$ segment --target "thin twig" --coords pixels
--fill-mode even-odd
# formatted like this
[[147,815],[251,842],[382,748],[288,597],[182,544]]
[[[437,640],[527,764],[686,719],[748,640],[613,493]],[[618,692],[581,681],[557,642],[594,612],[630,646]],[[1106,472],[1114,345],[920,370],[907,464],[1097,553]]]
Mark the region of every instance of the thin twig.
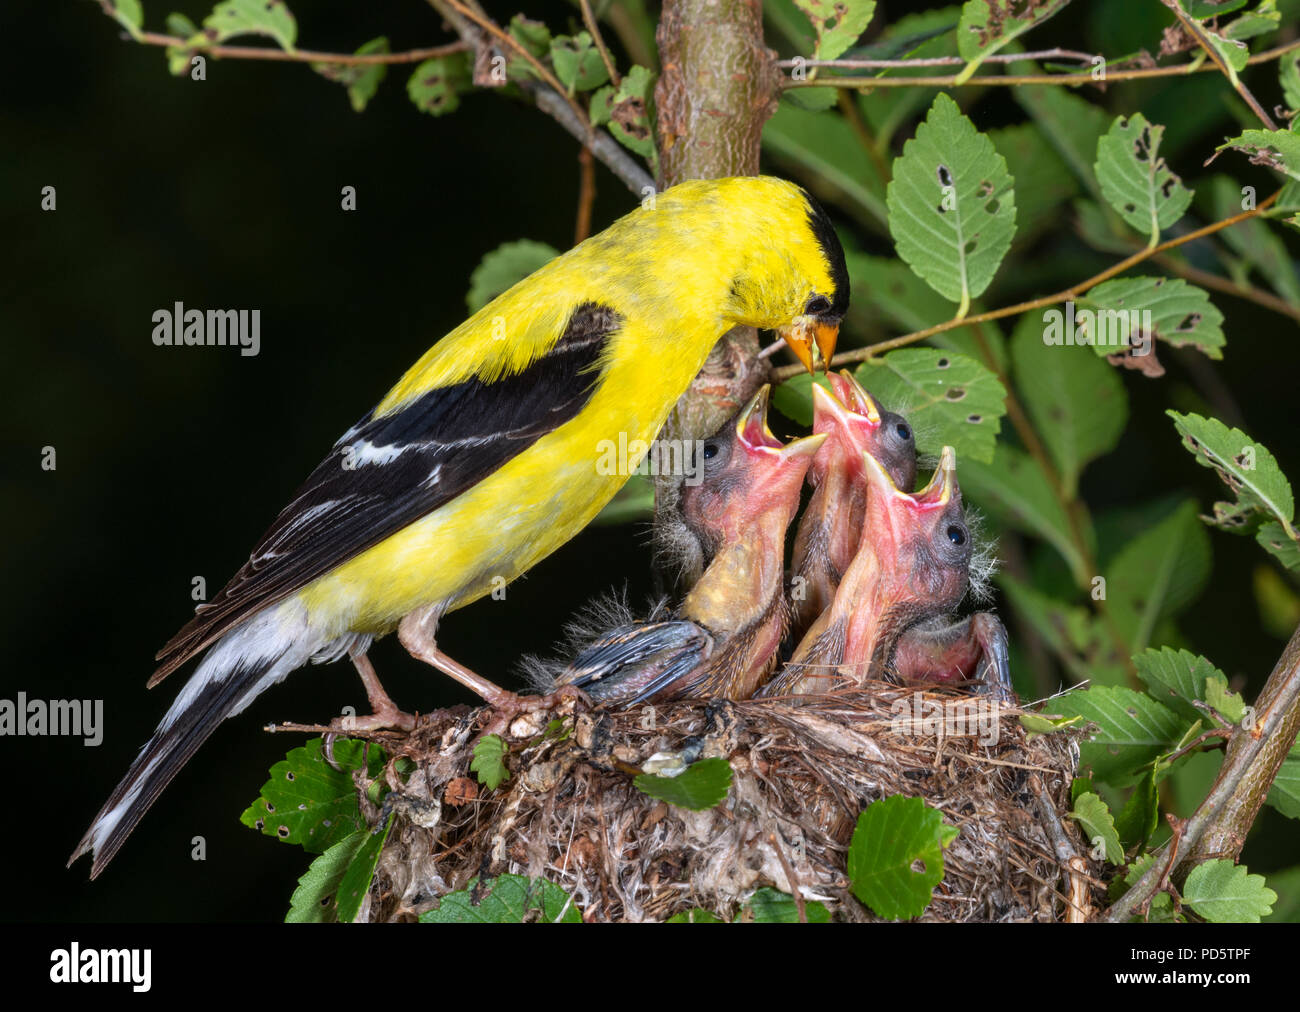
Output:
[[798,923],[807,923],[807,917],[805,903],[798,882],[790,865],[779,843],[776,832],[770,832],[769,840],[777,856],[784,873],[796,906],[797,917]]
[[1261,120],[1268,130],[1276,130],[1276,125],[1246,86],[1227,64],[1211,41],[1205,29],[1184,11],[1180,0],[1162,0],[1163,4],[1173,12],[1185,30],[1200,46],[1238,94]]
[[616,89],[620,86],[621,80],[601,34],[595,17],[588,0],[579,0],[584,22],[602,60],[612,83]]
[[[856,59],[808,60],[793,58],[778,61],[777,67],[788,69],[797,66],[811,68],[831,67],[850,69],[902,69],[932,66],[963,66],[969,61],[957,56],[942,56],[910,59]],[[1023,53],[997,54],[984,58],[983,63],[1009,63],[1027,60],[1060,59],[1073,59],[1089,63],[1100,55],[1058,48]]]
[[593,155],[589,147],[584,146],[579,151],[578,159],[580,167],[580,186],[576,219],[574,246],[580,243],[591,235],[592,212],[596,191]]
[[226,58],[294,62],[327,63],[345,65],[364,65],[412,63],[465,51],[470,47],[463,41],[394,53],[346,54],[296,49],[289,51],[269,47],[209,45],[164,34],[151,32],[141,32],[136,41],[149,45],[174,47],[218,58]]
[[[922,330],[860,348],[852,349],[835,356],[830,364],[832,368],[869,359],[883,352],[915,343],[959,327],[991,321],[1070,301],[1099,284],[1154,256],[1246,220],[1260,216],[1281,196],[1279,190],[1252,209],[1212,223],[1149,248],[1145,248],[1080,283],[1050,295],[962,318],[955,318]],[[790,366],[773,370],[772,383],[779,383],[803,372],[802,366]]]

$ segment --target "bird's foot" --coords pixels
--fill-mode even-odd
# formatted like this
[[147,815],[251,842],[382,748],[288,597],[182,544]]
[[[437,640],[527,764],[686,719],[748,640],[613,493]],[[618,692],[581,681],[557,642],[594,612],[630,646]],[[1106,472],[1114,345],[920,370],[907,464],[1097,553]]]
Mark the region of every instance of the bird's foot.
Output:
[[590,709],[593,702],[584,691],[575,685],[562,685],[546,695],[526,696],[500,688],[484,697],[491,708],[491,716],[488,723],[480,734],[480,738],[493,734],[507,736],[511,727],[519,717],[530,714],[553,711],[562,707],[566,701],[571,701],[575,707],[580,703]]
[[380,706],[370,715],[347,715],[336,717],[330,724],[330,728],[344,734],[355,732],[365,732],[390,729],[410,732],[414,727],[416,719],[414,715],[403,712],[389,701],[388,707]]

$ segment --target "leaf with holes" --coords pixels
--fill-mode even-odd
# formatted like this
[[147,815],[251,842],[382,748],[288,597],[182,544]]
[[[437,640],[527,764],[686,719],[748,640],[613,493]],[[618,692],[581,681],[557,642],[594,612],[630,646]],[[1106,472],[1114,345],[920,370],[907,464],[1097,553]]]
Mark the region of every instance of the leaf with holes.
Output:
[[1257,543],[1276,558],[1286,569],[1300,572],[1300,542],[1279,522],[1271,521],[1262,525],[1256,535]]
[[1190,720],[1201,720],[1205,714],[1193,705],[1194,701],[1206,701],[1206,680],[1213,676],[1224,677],[1222,672],[1207,659],[1187,651],[1165,647],[1161,649],[1149,648],[1135,655],[1133,661],[1139,676],[1150,694],[1183,717]]
[[968,62],[954,82],[959,85],[965,83],[985,59],[1002,49],[1023,34],[1046,21],[1068,4],[1069,0],[1039,0],[1033,3],[1025,3],[1020,0],[968,0],[963,5],[957,34],[959,54]]
[[647,774],[638,775],[634,779],[634,786],[647,795],[680,807],[695,811],[704,811],[717,806],[727,797],[732,781],[732,769],[727,760],[719,758],[709,758],[696,761],[675,777],[666,777]]
[[291,844],[298,844],[311,853],[322,853],[345,837],[367,827],[359,808],[352,772],[365,767],[367,780],[377,779],[384,762],[384,751],[377,745],[349,739],[335,740],[332,756],[339,769],[332,767],[322,752],[322,739],[312,739],[303,746],[290,751],[284,760],[274,765],[259,797],[239,818],[244,825]]
[[651,126],[654,85],[654,74],[645,67],[635,65],[622,79],[618,88],[607,86],[598,90],[592,97],[590,105],[591,118],[594,125],[608,124],[610,132],[621,144],[646,159],[654,169],[657,165],[657,151]]
[[1230,148],[1249,154],[1251,163],[1266,165],[1296,180],[1300,180],[1300,135],[1286,130],[1249,129],[1217,147],[1217,152]]
[[1295,503],[1291,487],[1272,453],[1264,446],[1252,440],[1241,430],[1229,427],[1217,419],[1168,410],[1167,414],[1172,418],[1185,447],[1201,465],[1214,470],[1237,498],[1233,503],[1215,503],[1213,517],[1206,520],[1225,530],[1250,533],[1267,521],[1275,523],[1279,532],[1294,542],[1298,535],[1294,526]]
[[466,301],[470,313],[476,313],[494,299],[548,263],[559,255],[559,251],[545,243],[523,239],[504,243],[485,255],[472,274]]
[[1096,793],[1084,792],[1076,800],[1069,816],[1077,821],[1083,829],[1085,836],[1095,850],[1100,847],[1104,859],[1113,864],[1121,864],[1124,860],[1124,850],[1112,815],[1107,805]]
[[285,917],[285,923],[335,923],[339,920],[336,902],[337,892],[346,872],[369,833],[363,830],[351,834],[336,843],[314,859],[305,873],[300,877],[290,902],[290,909]]
[[1060,475],[1062,488],[1067,498],[1074,498],[1082,470],[1092,461],[1115,448],[1128,420],[1128,398],[1117,372],[1086,349],[1075,346],[1049,346],[1043,341],[1044,324],[1037,315],[1027,314],[1019,321],[1011,341],[1011,354],[1015,372],[1015,385],[1020,391],[1027,410]]
[[815,60],[832,60],[837,58],[856,42],[868,27],[876,8],[876,0],[795,0],[795,4],[809,19],[815,31],[817,40],[813,55]]
[[1095,686],[1086,690],[1074,690],[1047,703],[1047,709],[1056,714],[1083,717],[1098,728],[1080,746],[1081,763],[1092,767],[1095,778],[1122,787],[1135,771],[1173,749],[1182,738],[1190,722],[1146,695],[1121,686]]
[[1129,225],[1148,237],[1148,246],[1158,244],[1161,231],[1170,227],[1183,216],[1191,202],[1192,194],[1172,171],[1158,152],[1165,127],[1149,123],[1139,112],[1127,117],[1117,117],[1107,133],[1098,142],[1095,169],[1104,197]]
[[1108,607],[1116,627],[1133,654],[1147,647],[1158,624],[1177,615],[1199,596],[1209,577],[1211,566],[1211,549],[1207,532],[1198,519],[1194,502],[1183,503],[1165,518],[1129,542],[1105,569]]
[[1236,724],[1241,722],[1245,715],[1245,704],[1240,694],[1228,691],[1226,676],[1219,673],[1207,678],[1205,702],[1223,718],[1230,723]]
[[1280,767],[1267,797],[1267,803],[1285,816],[1300,820],[1300,744],[1296,744],[1290,751]]
[[[311,63],[312,69],[328,79],[345,85],[354,111],[362,112],[373,97],[387,72],[387,66],[381,63],[373,64]],[[390,52],[388,38],[381,36],[364,44],[356,50],[356,55],[367,55]]]
[[968,356],[939,349],[909,348],[896,350],[879,359],[867,360],[855,373],[856,378],[885,404],[909,419],[915,431],[919,452],[938,454],[944,445],[952,445],[961,457],[987,462],[992,460],[1001,418],[1005,412],[1006,391],[995,374]]
[[1265,876],[1249,874],[1246,867],[1221,859],[1212,859],[1196,866],[1188,875],[1182,890],[1182,902],[1207,921],[1219,923],[1257,923],[1270,912],[1278,894],[1266,886]]
[[1013,181],[989,137],[979,133],[950,97],[941,93],[893,166],[893,178],[887,189],[889,224],[899,255],[942,296],[959,304],[957,316],[965,316],[972,299],[982,294],[991,282],[1010,245],[1015,229],[1016,214]]
[[589,33],[583,31],[574,36],[556,36],[551,42],[551,57],[556,76],[571,92],[589,91],[604,84],[609,78],[608,70]]
[[456,53],[427,60],[418,65],[407,82],[408,96],[417,108],[434,116],[441,116],[452,112],[459,106],[459,92],[469,89],[471,78],[469,63],[466,53]]
[[505,757],[510,751],[504,740],[499,735],[490,734],[481,738],[474,746],[470,768],[476,775],[479,781],[493,791],[510,776],[505,761]]
[[283,0],[227,0],[217,4],[203,23],[206,30],[197,41],[206,44],[220,44],[233,37],[252,34],[270,37],[285,51],[293,51],[296,38],[296,21]]
[[1193,346],[1211,358],[1220,360],[1225,340],[1221,325],[1224,318],[1204,291],[1182,280],[1158,277],[1129,277],[1102,282],[1077,301],[1073,318],[1074,342],[1092,345],[1098,355],[1112,354],[1131,344],[1136,354],[1149,347],[1152,336],[1176,347]]
[[963,496],[977,504],[1001,524],[1040,538],[1057,550],[1068,565],[1077,583],[1085,583],[1089,575],[1084,560],[1072,538],[1069,518],[1038,462],[1026,453],[1002,442],[997,444],[993,461],[987,464],[971,459],[962,460],[959,475]]
[[853,894],[881,917],[892,919],[913,918],[923,913],[944,874],[943,850],[958,834],[956,827],[945,824],[939,811],[926,805],[921,799],[893,796],[871,803],[859,816],[849,849],[847,868]]
[[450,893],[441,897],[437,908],[421,914],[418,920],[423,923],[582,923],[582,911],[564,889],[549,880],[502,873],[481,884],[478,876],[470,880],[466,889]]

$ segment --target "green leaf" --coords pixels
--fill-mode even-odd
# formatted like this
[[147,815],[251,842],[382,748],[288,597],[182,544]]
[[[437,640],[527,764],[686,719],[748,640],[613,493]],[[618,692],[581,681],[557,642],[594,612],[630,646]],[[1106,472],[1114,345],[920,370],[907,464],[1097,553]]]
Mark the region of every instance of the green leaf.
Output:
[[1267,803],[1287,817],[1300,819],[1300,745],[1294,745],[1281,765],[1267,797]]
[[469,88],[471,80],[468,58],[465,53],[456,53],[430,59],[418,65],[407,82],[408,96],[417,108],[434,116],[440,116],[454,111],[459,106],[459,92]]
[[1165,519],[1131,541],[1111,562],[1106,571],[1107,599],[1113,620],[1133,653],[1148,647],[1155,627],[1164,619],[1175,616],[1199,596],[1209,576],[1211,565],[1211,551],[1208,536],[1197,518],[1194,503],[1184,502]]
[[624,146],[646,159],[653,167],[657,166],[657,151],[651,125],[651,111],[653,103],[654,75],[646,67],[634,66],[622,79],[617,90],[607,85],[592,96],[590,108],[593,124],[608,123],[611,134]]
[[1004,443],[998,443],[993,461],[987,464],[967,459],[962,460],[959,475],[963,496],[973,501],[1004,525],[1041,538],[1053,547],[1067,563],[1077,584],[1085,584],[1091,575],[1070,533],[1070,522],[1040,465],[1027,454]]
[[[1075,343],[1091,344],[1098,355],[1112,354],[1127,344],[1145,347],[1152,336],[1175,347],[1194,346],[1211,358],[1220,360],[1225,339],[1221,327],[1223,317],[1204,291],[1182,280],[1160,277],[1130,277],[1111,280],[1096,286],[1078,300],[1073,326]],[[1063,334],[1065,343],[1070,342],[1068,307]]]
[[1277,900],[1277,894],[1266,886],[1264,876],[1248,874],[1247,868],[1222,859],[1213,859],[1198,865],[1189,873],[1182,889],[1183,902],[1208,921],[1219,923],[1258,923],[1262,917],[1270,913],[1272,906]]
[[1079,822],[1094,851],[1100,847],[1105,860],[1113,864],[1122,864],[1124,860],[1124,850],[1111,813],[1105,802],[1097,794],[1088,792],[1081,795],[1075,802],[1069,816]]
[[365,833],[338,886],[336,900],[338,920],[343,923],[350,923],[354,921],[368,891],[381,853],[395,820],[391,814],[383,827]]
[[1216,152],[1231,148],[1249,155],[1252,163],[1266,165],[1296,180],[1300,180],[1300,135],[1286,130],[1249,129],[1217,147]]
[[556,76],[571,92],[590,91],[609,81],[608,71],[589,33],[583,31],[574,36],[557,36],[552,40],[550,53]]
[[1287,107],[1293,112],[1300,112],[1300,52],[1292,51],[1282,55],[1279,59],[1279,77]]
[[782,103],[764,126],[762,138],[764,149],[780,164],[799,176],[816,197],[843,207],[865,222],[883,227],[887,220],[883,183],[869,167],[861,143],[846,119],[831,112],[810,112]]
[[919,798],[893,796],[872,803],[860,814],[850,845],[847,867],[852,893],[881,917],[897,920],[919,916],[929,904],[934,888],[942,881],[944,873],[943,848],[953,837],[951,826],[945,827],[940,811],[929,807]]
[[1084,718],[1077,716],[1053,719],[1030,713],[1024,713],[1019,716],[1020,723],[1027,731],[1027,738],[1031,740],[1038,735],[1054,733],[1076,725]]
[[505,243],[485,255],[472,274],[470,280],[470,290],[466,298],[467,307],[471,313],[475,313],[520,281],[529,276],[559,255],[559,251],[547,244],[526,239]]
[[140,0],[110,0],[109,13],[117,22],[123,26],[134,39],[138,39],[141,33],[143,18],[143,10]]
[[875,11],[876,0],[795,0],[796,5],[807,15],[817,35],[813,58],[819,60],[836,60],[865,32]]
[[296,21],[283,0],[226,0],[215,6],[212,12],[203,22],[206,31],[202,40],[203,44],[220,44],[233,37],[251,34],[270,37],[285,51],[293,51],[296,38]]
[[[735,919],[735,923],[799,923],[798,909],[793,896],[765,886],[756,891]],[[828,923],[832,920],[829,910],[819,901],[805,901],[805,917],[807,923]]]
[[165,26],[168,34],[185,39],[189,38],[198,33],[198,27],[185,14],[173,12],[168,14],[165,20]]
[[941,93],[893,166],[893,178],[886,191],[890,230],[901,258],[938,293],[959,304],[958,316],[965,316],[972,299],[985,292],[1008,249],[1015,231],[1016,214],[1013,181],[989,137],[979,133],[950,97]]
[[1165,647],[1160,649],[1149,648],[1135,655],[1133,659],[1138,674],[1153,697],[1186,719],[1198,721],[1205,715],[1193,705],[1193,701],[1206,701],[1206,680],[1213,676],[1224,677],[1222,672],[1207,659],[1187,651]]
[[1230,723],[1237,724],[1242,720],[1245,714],[1245,705],[1241,696],[1228,690],[1226,677],[1220,673],[1207,678],[1205,702]]
[[1108,128],[1109,118],[1104,109],[1061,87],[1049,86],[1031,86],[1013,89],[1016,100],[1037,123],[1048,140],[1083,184],[1097,199],[1101,199],[1101,191],[1093,169],[1099,139]]
[[285,918],[285,923],[335,923],[338,919],[336,894],[346,872],[359,848],[370,834],[365,829],[343,838],[313,860],[306,872],[299,878],[297,887],[291,897],[290,909]]
[[1230,37],[1225,33],[1218,32],[1204,25],[1202,30],[1210,46],[1226,67],[1226,75],[1235,89],[1239,84],[1239,74],[1245,67],[1249,58],[1249,49],[1245,43]]
[[1270,872],[1267,878],[1268,884],[1279,894],[1279,901],[1273,905],[1272,913],[1262,920],[1266,923],[1300,923],[1300,865],[1281,871]]
[[944,445],[952,445],[962,458],[986,462],[992,460],[1001,418],[1005,412],[1006,392],[995,374],[968,356],[940,349],[903,348],[863,363],[855,373],[856,379],[883,402],[909,419],[915,432],[919,452],[938,454]]
[[1257,542],[1276,558],[1286,568],[1293,571],[1300,571],[1300,541],[1296,540],[1293,531],[1289,533],[1290,528],[1275,521],[1269,521],[1261,526],[1256,535]]
[[1258,7],[1244,14],[1226,26],[1223,33],[1226,38],[1240,40],[1251,38],[1276,30],[1279,26],[1281,14],[1276,7],[1276,0],[1261,0]]
[[1028,4],[1014,0],[968,0],[963,5],[957,35],[959,53],[968,63],[955,80],[955,84],[964,84],[987,57],[997,52],[1026,32],[1048,20],[1065,6],[1070,0],[1040,0]]
[[1198,20],[1203,20],[1228,14],[1240,9],[1248,4],[1249,0],[1183,0],[1182,6],[1186,13]]
[[727,796],[732,782],[732,769],[727,760],[719,758],[709,758],[695,762],[675,777],[666,777],[644,774],[634,777],[634,785],[643,793],[674,805],[694,811],[702,811],[710,809],[721,803]]
[[[287,843],[300,845],[310,853],[322,853],[345,837],[367,827],[359,808],[352,772],[361,768],[367,749],[365,741],[337,739],[332,752],[340,770],[330,766],[322,752],[322,741],[318,738],[290,751],[285,759],[274,765],[259,797],[240,817],[243,824]],[[371,743],[366,760],[366,774],[369,779],[377,778],[384,762],[383,749]]]
[[680,912],[668,918],[664,923],[726,923],[723,919],[702,908],[697,907],[690,910]]
[[1192,194],[1172,171],[1158,152],[1165,127],[1148,123],[1139,112],[1127,117],[1117,117],[1109,130],[1098,142],[1095,170],[1105,198],[1128,224],[1149,238],[1148,246],[1157,245],[1162,230],[1169,228],[1183,216],[1191,202]]
[[1088,463],[1114,449],[1128,421],[1128,400],[1123,384],[1116,371],[1081,346],[1049,346],[1043,342],[1043,323],[1033,313],[1022,316],[1010,342],[1016,382],[1027,410],[1060,475],[1064,493],[1070,500],[1076,496],[1079,476]]
[[[375,94],[387,71],[386,64],[367,64],[313,63],[312,68],[327,78],[345,85],[354,111],[361,113]],[[364,44],[356,50],[356,56],[390,52],[388,38],[381,36]]]
[[[884,27],[876,42],[843,54],[847,58],[889,60],[907,60],[957,56],[955,28],[960,14],[956,8],[948,7],[909,14]],[[917,86],[882,88],[857,93],[858,105],[869,127],[877,152],[889,152],[894,135],[922,110],[928,108],[938,92],[938,88]],[[933,76],[935,68],[923,66],[881,68],[876,75],[881,77]]]
[[[1300,285],[1295,266],[1281,238],[1267,221],[1256,218],[1241,221],[1220,233],[1225,243],[1244,259],[1281,295],[1292,304],[1300,303]],[[1244,210],[1242,189],[1235,181],[1219,174],[1212,179],[1211,197],[1215,217],[1221,220]]]
[[1056,227],[1059,206],[1077,195],[1080,187],[1069,168],[1038,126],[1032,123],[1022,123],[988,132],[996,149],[1005,159],[1010,173],[1015,182],[1015,195],[1018,227],[1014,242],[1021,246],[1039,232]]
[[490,879],[480,888],[480,878],[471,879],[468,888],[442,896],[438,908],[421,914],[420,923],[582,923],[582,911],[563,888],[547,880],[511,874],[503,874]]
[[478,781],[493,791],[510,776],[504,760],[509,750],[505,742],[499,735],[489,734],[481,738],[474,746],[470,769],[476,774]]
[[1172,419],[1185,447],[1202,466],[1213,469],[1236,496],[1235,503],[1215,503],[1212,523],[1226,530],[1251,529],[1259,522],[1274,520],[1283,534],[1292,540],[1297,536],[1293,525],[1295,505],[1291,487],[1271,452],[1261,444],[1253,442],[1240,430],[1229,427],[1219,420],[1170,410],[1166,412]]
[[531,20],[520,13],[513,16],[509,26],[509,33],[515,40],[521,43],[530,54],[540,59],[550,54],[552,39],[550,32],[545,23]]
[[1096,779],[1121,787],[1134,771],[1173,749],[1182,738],[1188,722],[1147,695],[1121,686],[1097,686],[1084,690],[1074,690],[1050,702],[1047,708],[1063,715],[1081,715],[1099,728],[1090,739],[1081,743],[1081,763],[1091,766]]
[[832,389],[824,373],[815,378],[805,373],[793,377],[777,386],[772,392],[772,403],[775,408],[788,418],[804,426],[812,426],[814,412],[812,402],[811,387],[814,381],[828,391]]
[[1129,847],[1144,847],[1159,824],[1159,799],[1157,783],[1157,762],[1139,779],[1115,822],[1115,827],[1122,842]]

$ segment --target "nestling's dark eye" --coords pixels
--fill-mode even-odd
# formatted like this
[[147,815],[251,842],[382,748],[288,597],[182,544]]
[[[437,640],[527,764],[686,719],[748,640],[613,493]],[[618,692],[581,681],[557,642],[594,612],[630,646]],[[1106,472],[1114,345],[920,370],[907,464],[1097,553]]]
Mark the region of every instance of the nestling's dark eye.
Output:
[[907,441],[912,438],[911,430],[906,424],[900,423],[896,427],[896,432],[900,439]]
[[965,530],[954,524],[947,527],[946,534],[950,541],[955,545],[961,545],[965,543],[967,536]]
[[705,460],[711,460],[715,458],[719,452],[719,448],[718,444],[711,442],[705,442],[703,449],[703,456]]
[[809,300],[804,311],[804,315],[820,315],[829,312],[832,307],[831,301],[826,297],[822,295],[814,295]]

